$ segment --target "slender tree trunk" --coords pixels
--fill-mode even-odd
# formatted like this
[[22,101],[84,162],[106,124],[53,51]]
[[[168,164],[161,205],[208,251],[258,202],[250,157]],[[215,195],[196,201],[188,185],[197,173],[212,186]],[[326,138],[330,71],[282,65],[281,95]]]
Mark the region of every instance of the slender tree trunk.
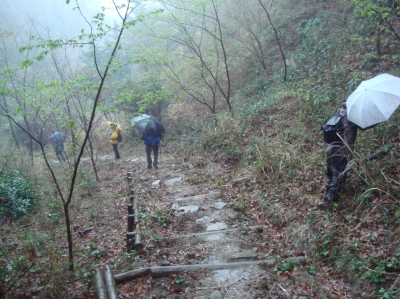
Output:
[[379,26],[379,25],[378,23],[377,32],[376,45],[377,55],[380,56],[381,56],[381,30]]
[[[107,64],[103,73],[99,70],[96,58],[96,53],[97,53],[94,41],[93,42],[95,63],[98,74],[101,79],[98,88],[93,105],[85,137],[81,146],[74,168],[70,184],[69,193],[66,201],[64,205],[64,210],[66,211],[66,215],[70,215],[68,213],[69,204],[71,203],[75,185],[78,170],[80,162],[82,157],[87,143],[90,137],[91,130],[93,126],[97,108],[98,104],[105,81],[109,70],[115,56],[121,40],[129,14],[134,9],[130,8],[130,3],[129,1],[126,7],[125,14],[122,18],[122,25],[118,35],[111,54],[108,60]],[[68,240],[69,246],[70,268],[71,272],[74,269],[73,256],[72,238],[71,233],[69,222],[69,216],[66,220]]]
[[258,0],[258,1],[262,7],[267,16],[268,19],[274,32],[276,38],[280,51],[283,60],[284,66],[284,82],[286,82],[287,78],[287,68],[286,59],[284,53],[282,49],[281,43],[277,32],[276,29],[273,24],[268,11],[265,7],[261,0]]
[[[18,149],[19,151],[20,149],[20,147],[19,142],[14,130],[14,125],[13,125],[11,120],[8,118],[9,123],[10,127],[13,137],[13,138]],[[5,96],[3,95],[4,104],[5,110],[4,112],[9,114],[7,101]]]
[[222,51],[225,70],[227,81],[227,89],[226,96],[224,93],[226,103],[227,103],[229,110],[233,116],[233,111],[230,100],[231,89],[231,85],[230,74],[228,64],[227,55],[224,42],[223,39],[221,24],[218,13],[217,9],[214,2],[213,3],[214,12],[215,14],[218,28],[219,36],[219,41]]
[[94,156],[94,152],[92,143],[92,139],[90,137],[88,143],[89,143],[90,155],[91,160],[92,164],[95,174],[96,180],[99,181],[100,181],[97,170],[95,161]]
[[69,202],[67,201],[66,203],[65,201],[63,205],[64,209],[64,215],[67,232],[68,248],[69,255],[70,267],[69,267],[72,272],[73,268],[73,262],[74,258],[73,253],[73,246],[71,230],[69,212]]

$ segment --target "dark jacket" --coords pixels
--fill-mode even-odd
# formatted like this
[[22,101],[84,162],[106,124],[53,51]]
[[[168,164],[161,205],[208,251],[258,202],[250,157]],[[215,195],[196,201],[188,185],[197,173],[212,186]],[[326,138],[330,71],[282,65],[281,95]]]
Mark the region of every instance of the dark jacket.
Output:
[[342,116],[341,120],[345,128],[344,132],[340,135],[345,142],[340,141],[336,141],[327,145],[326,153],[327,157],[339,156],[346,157],[351,157],[354,150],[354,145],[357,135],[357,127],[355,124],[348,120],[347,115],[347,110],[343,108],[339,108],[336,114]]
[[158,145],[162,138],[162,136],[160,135],[155,135],[143,134],[141,138],[146,146],[154,146]]

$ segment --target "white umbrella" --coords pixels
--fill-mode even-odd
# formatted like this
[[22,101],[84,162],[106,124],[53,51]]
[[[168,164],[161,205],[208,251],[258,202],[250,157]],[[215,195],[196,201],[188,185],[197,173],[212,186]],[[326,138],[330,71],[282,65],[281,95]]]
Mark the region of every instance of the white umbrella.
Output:
[[362,82],[358,87],[348,98],[346,102],[348,119],[362,128],[368,127],[387,120],[390,117],[400,104],[400,78],[394,76],[389,74],[382,74],[370,79]]

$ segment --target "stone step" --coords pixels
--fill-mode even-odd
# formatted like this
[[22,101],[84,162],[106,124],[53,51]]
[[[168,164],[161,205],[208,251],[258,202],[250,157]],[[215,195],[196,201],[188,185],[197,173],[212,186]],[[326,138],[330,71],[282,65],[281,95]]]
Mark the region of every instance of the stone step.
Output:
[[221,197],[221,193],[219,192],[212,192],[210,193],[192,196],[176,198],[169,198],[168,200],[172,202],[176,202],[180,205],[184,204],[182,203],[197,202],[216,199]]
[[219,230],[215,230],[198,233],[189,234],[180,236],[175,236],[171,238],[167,238],[162,240],[173,240],[185,238],[196,237],[207,236],[205,235],[221,234],[235,232],[256,232],[261,233],[263,230],[263,226],[259,225],[260,226],[253,226],[238,228],[225,229]]

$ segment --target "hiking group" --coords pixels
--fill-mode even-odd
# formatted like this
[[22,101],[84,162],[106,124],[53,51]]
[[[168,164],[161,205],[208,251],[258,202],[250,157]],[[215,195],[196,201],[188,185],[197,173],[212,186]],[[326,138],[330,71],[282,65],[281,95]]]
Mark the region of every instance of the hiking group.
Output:
[[[358,129],[364,130],[375,127],[379,123],[388,120],[400,104],[400,78],[387,74],[382,74],[362,82],[359,86],[347,99],[323,127],[324,140],[327,144],[326,155],[327,170],[326,168],[327,181],[325,187],[325,195],[318,204],[318,207],[331,209],[333,204],[340,201],[346,178],[346,167],[350,158],[352,158]],[[131,119],[131,124],[140,134],[145,146],[147,165],[148,169],[154,168],[158,170],[159,145],[165,131],[163,126],[154,116],[143,114]],[[115,154],[115,159],[121,159],[118,149],[118,143],[122,141],[122,130],[118,123],[106,121],[111,129],[109,138]],[[65,134],[61,132],[53,132],[50,138],[55,147],[57,157],[60,161],[66,161],[63,151],[63,143],[65,139]],[[155,158],[152,159],[152,152]]]
[[[152,168],[158,169],[159,144],[163,136],[162,136],[165,131],[163,125],[156,119],[152,116],[142,115],[131,120],[132,126],[136,129],[141,133],[141,140],[143,140],[145,147],[147,165],[148,170]],[[110,142],[112,145],[115,155],[115,159],[121,159],[118,149],[118,143],[122,141],[122,130],[119,124],[112,122],[107,122],[111,129],[110,134]],[[154,159],[152,159],[152,154],[153,152]]]

